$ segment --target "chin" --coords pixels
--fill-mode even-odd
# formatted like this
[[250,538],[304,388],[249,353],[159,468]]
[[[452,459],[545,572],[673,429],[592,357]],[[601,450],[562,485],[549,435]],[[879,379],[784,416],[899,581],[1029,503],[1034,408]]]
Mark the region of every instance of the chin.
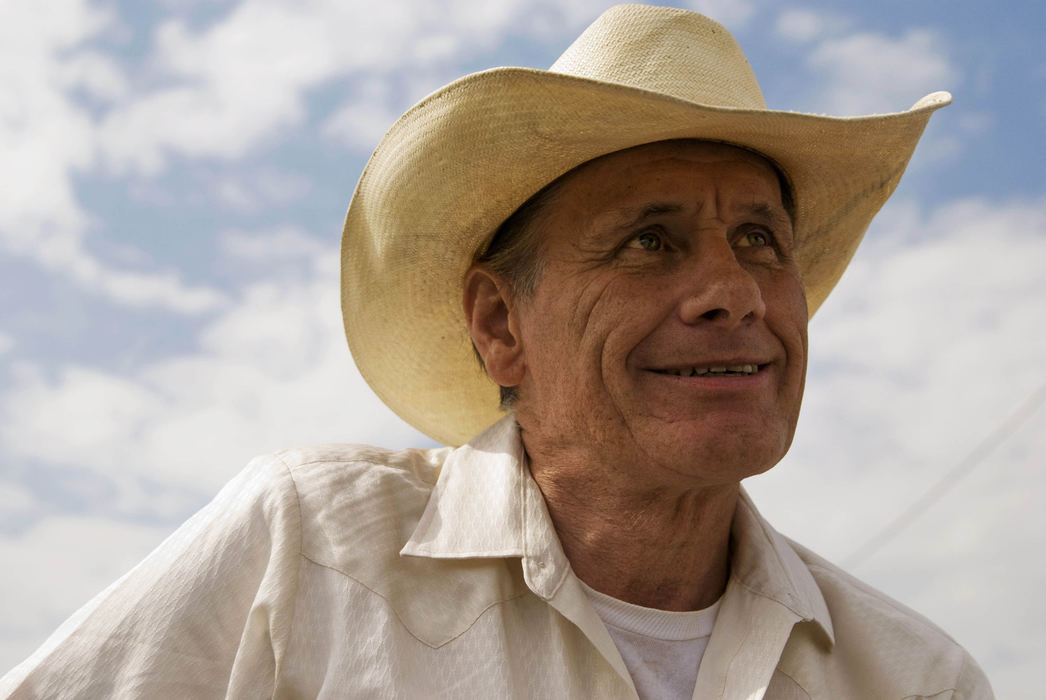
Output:
[[661,439],[651,441],[643,451],[670,472],[686,475],[706,484],[735,484],[748,477],[766,472],[782,459],[791,441],[791,434],[767,434],[764,425],[762,430],[724,432],[716,430],[710,434],[708,430],[678,430],[669,440]]

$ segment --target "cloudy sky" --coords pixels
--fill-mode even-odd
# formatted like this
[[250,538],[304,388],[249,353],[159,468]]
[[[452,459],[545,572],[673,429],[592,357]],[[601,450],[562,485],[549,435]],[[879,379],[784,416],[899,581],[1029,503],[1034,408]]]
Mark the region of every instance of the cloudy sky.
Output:
[[[23,658],[68,614],[132,565],[208,499],[255,454],[297,444],[337,441],[399,446],[432,444],[383,408],[356,373],[342,337],[337,288],[337,247],[344,210],[367,156],[396,117],[425,94],[463,74],[497,65],[547,66],[607,4],[598,0],[389,0],[385,2],[241,0],[3,0],[0,9],[0,419],[0,673]],[[781,3],[768,0],[694,0],[690,5],[726,23],[745,48],[772,108],[841,114],[900,111],[936,89],[953,91],[956,103],[935,115],[900,189],[871,228],[857,260],[811,325],[811,374],[797,440],[785,463],[748,485],[766,515],[782,530],[935,620],[977,656],[1003,698],[1033,697],[1046,653],[1046,541],[1045,410],[1046,236],[1046,60],[1039,37],[1046,17],[1034,0],[1000,3],[1001,11],[975,0]]]

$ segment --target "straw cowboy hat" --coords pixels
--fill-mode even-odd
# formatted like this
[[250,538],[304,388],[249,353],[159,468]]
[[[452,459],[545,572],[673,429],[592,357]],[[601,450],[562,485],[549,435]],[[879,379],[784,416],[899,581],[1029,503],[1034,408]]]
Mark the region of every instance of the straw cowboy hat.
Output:
[[383,402],[414,427],[445,444],[461,444],[499,418],[499,391],[475,359],[462,308],[463,275],[503,221],[541,187],[582,163],[613,151],[667,139],[698,138],[734,144],[764,154],[782,169],[794,190],[797,255],[812,315],[842,275],[871,220],[895,188],[932,112],[951,101],[947,92],[931,93],[906,112],[863,117],[840,118],[768,110],[753,72],[736,41],[722,26],[696,12],[625,4],[608,10],[567,49],[548,71],[514,67],[497,68],[463,77],[423,99],[393,125],[369,160],[348,209],[342,241],[342,307],[349,347],[363,376]]

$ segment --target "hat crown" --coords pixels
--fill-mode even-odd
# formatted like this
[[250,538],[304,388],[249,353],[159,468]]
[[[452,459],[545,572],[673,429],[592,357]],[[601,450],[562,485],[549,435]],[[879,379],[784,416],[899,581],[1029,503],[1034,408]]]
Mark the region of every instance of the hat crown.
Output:
[[699,104],[759,110],[766,109],[764,98],[755,76],[738,43],[722,25],[704,16],[680,9],[639,5],[618,5],[606,11],[573,43],[551,67],[549,71],[649,90]]

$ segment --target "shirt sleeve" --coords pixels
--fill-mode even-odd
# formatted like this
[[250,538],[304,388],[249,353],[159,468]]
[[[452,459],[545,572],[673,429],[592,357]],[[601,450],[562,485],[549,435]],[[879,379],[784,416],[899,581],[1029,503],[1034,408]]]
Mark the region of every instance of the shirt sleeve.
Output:
[[89,602],[62,625],[42,647],[0,681],[0,698],[153,698],[270,697],[290,632],[300,562],[301,528],[297,493],[288,467],[275,456],[253,460],[211,503],[191,518],[136,567]]
[[953,700],[994,700],[995,696],[986,675],[976,662],[970,655],[966,654],[953,697]]

